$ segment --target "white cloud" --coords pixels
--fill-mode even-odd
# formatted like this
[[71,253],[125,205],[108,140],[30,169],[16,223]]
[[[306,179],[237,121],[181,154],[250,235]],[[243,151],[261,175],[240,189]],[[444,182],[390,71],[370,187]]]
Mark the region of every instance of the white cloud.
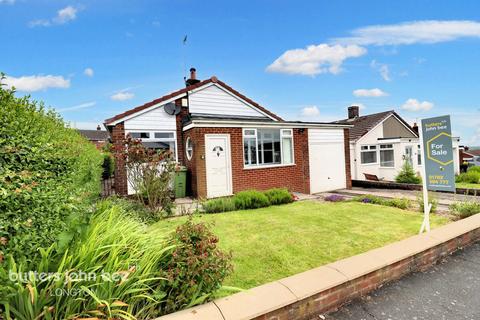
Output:
[[88,76],[89,77],[93,77],[94,75],[94,70],[91,68],[86,68],[84,71],[84,75]]
[[77,8],[72,6],[68,6],[64,8],[57,11],[57,15],[54,17],[50,19],[42,19],[34,20],[29,23],[29,26],[32,27],[41,26],[46,27],[54,25],[59,25],[67,23],[76,19],[79,8]]
[[381,97],[388,96],[388,93],[385,92],[378,88],[373,88],[375,89],[358,89],[353,91],[353,95],[357,97]]
[[301,112],[302,117],[318,117],[320,114],[320,112],[317,106],[306,106],[308,107],[304,107]]
[[39,75],[33,75],[31,76],[24,76],[16,78],[17,77],[6,76],[5,83],[8,87],[15,87],[17,91],[34,92],[34,91],[45,90],[49,88],[70,88],[70,80],[66,79],[62,76],[46,75],[47,76]]
[[389,66],[387,64],[379,63],[375,60],[372,60],[370,66],[374,69],[378,71],[383,79],[386,81],[390,81],[393,79],[391,79]]
[[132,99],[135,96],[134,93],[125,91],[120,91],[110,96],[111,99],[115,101],[123,101]]
[[405,22],[397,24],[385,25],[376,25],[359,28],[352,31],[350,37],[340,38],[332,40],[336,43],[345,44],[364,45],[409,45],[419,43],[427,44],[451,41],[461,38],[480,38],[480,22],[465,20],[452,20],[448,21],[430,20],[419,21]]
[[364,55],[368,51],[364,48],[356,45],[346,45],[348,46],[336,45],[321,44],[317,45],[311,45],[303,49],[296,49],[288,50],[267,67],[266,71],[273,72],[291,74],[296,74],[314,76],[323,73],[328,73],[337,74],[342,71],[341,66],[344,61],[349,58],[358,57]]
[[425,101],[421,102],[416,99],[410,98],[400,107],[404,110],[417,112],[415,111],[427,111],[433,108],[434,106],[433,102]]
[[96,102],[94,101],[90,102],[84,103],[70,107],[58,109],[56,110],[60,112],[70,111],[74,111],[88,108],[92,107],[96,105]]

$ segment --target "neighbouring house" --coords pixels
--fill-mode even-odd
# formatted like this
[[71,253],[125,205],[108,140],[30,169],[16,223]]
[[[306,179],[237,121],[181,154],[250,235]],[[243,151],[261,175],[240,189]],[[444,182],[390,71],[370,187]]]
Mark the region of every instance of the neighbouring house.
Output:
[[[351,171],[352,179],[357,180],[368,180],[366,175],[374,175],[378,178],[393,182],[401,169],[405,161],[408,161],[413,167],[416,172],[422,173],[422,160],[418,130],[418,126],[415,123],[412,127],[393,110],[362,116],[359,115],[359,106],[350,106],[348,109],[348,118],[334,122],[341,124],[350,124],[354,126],[350,131],[350,143]],[[454,166],[456,175],[460,172],[459,161],[459,137],[452,137],[454,156]]]
[[101,130],[101,129],[100,125],[98,125],[96,130],[90,130],[78,129],[79,133],[94,144],[98,148],[96,149],[101,149],[107,144],[109,139],[109,135],[108,131],[104,130]]
[[[227,196],[246,189],[254,189],[263,190],[276,187],[285,187],[294,192],[313,193],[351,187],[349,144],[349,132],[350,124],[286,121],[221,81],[214,77],[201,81],[196,78],[196,71],[192,67],[190,77],[186,82],[186,87],[105,120],[105,125],[109,131],[114,145],[121,145],[123,139],[128,135],[134,138],[139,138],[147,147],[172,150],[179,164],[187,166],[187,192],[194,197],[207,198]],[[133,193],[128,183],[126,170],[122,158],[116,158],[116,191],[120,194],[129,194]]]

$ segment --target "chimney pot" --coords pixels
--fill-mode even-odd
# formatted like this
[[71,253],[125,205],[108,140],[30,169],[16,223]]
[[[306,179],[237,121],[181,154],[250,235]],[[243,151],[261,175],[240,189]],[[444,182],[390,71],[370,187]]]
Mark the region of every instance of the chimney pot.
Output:
[[101,130],[101,126],[99,125],[98,124],[96,130],[100,131]]
[[353,105],[349,107],[348,108],[348,119],[354,119],[359,117],[359,106],[355,106]]
[[195,84],[201,81],[196,78],[196,69],[192,67],[191,69],[190,67],[190,78],[185,81],[187,87]]
[[419,134],[419,128],[416,122],[415,121],[412,127],[412,129],[415,133]]

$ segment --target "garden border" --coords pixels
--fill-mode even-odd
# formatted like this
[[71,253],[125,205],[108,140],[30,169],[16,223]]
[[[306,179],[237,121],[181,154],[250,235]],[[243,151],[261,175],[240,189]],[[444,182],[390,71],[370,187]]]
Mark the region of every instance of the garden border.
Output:
[[480,213],[468,218],[440,227],[426,234],[417,235],[370,251],[276,281],[198,306],[161,317],[156,320],[184,320],[203,319],[207,320],[288,319],[308,319],[316,315],[332,311],[350,301],[376,289],[383,284],[400,278],[412,272],[426,270],[444,257],[480,239]]

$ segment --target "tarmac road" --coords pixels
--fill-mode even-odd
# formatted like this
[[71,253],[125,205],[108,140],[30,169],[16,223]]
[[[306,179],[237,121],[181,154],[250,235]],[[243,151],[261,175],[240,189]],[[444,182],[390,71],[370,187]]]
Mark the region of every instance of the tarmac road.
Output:
[[337,320],[438,320],[442,319],[451,320],[467,319],[480,320],[480,243],[477,243],[448,257],[443,261],[424,272],[415,273],[407,276],[395,282],[386,285],[367,296],[353,301],[352,303],[341,308],[337,312],[324,316],[319,314],[318,319]]

